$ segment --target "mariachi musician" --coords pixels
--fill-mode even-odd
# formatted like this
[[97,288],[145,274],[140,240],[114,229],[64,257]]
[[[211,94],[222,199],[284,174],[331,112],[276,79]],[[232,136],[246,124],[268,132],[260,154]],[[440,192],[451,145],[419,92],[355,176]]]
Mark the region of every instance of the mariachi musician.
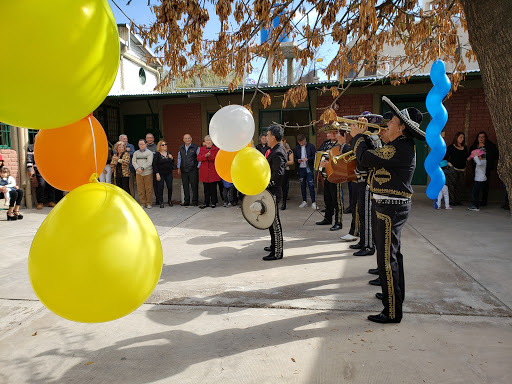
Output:
[[369,183],[375,205],[376,216],[375,229],[375,237],[379,275],[382,282],[382,301],[384,308],[380,314],[367,316],[370,321],[381,323],[399,323],[402,318],[402,305],[405,294],[403,263],[400,240],[401,231],[408,217],[410,210],[412,193],[411,183],[415,168],[415,147],[414,138],[425,141],[425,134],[420,128],[422,117],[421,112],[415,108],[408,108],[401,111],[385,96],[381,99],[389,106],[393,114],[393,118],[387,123],[388,128],[386,135],[389,143],[382,148],[373,150],[369,148],[363,134],[366,128],[360,125],[353,127],[352,132],[354,136],[352,143],[358,161],[363,167],[374,168]]
[[283,128],[278,125],[272,125],[268,128],[267,135],[267,141],[270,148],[270,151],[267,157],[271,172],[270,183],[267,189],[274,197],[276,214],[273,222],[269,229],[271,237],[271,247],[265,247],[265,251],[271,252],[266,256],[262,259],[266,261],[283,259],[283,236],[281,224],[279,216],[278,204],[281,198],[281,188],[282,178],[285,172],[288,155],[281,141],[283,137]]
[[[350,246],[351,249],[359,249],[352,255],[357,256],[362,256],[373,255],[375,252],[372,227],[372,206],[370,188],[368,184],[369,169],[363,165],[358,161],[356,168],[357,180],[353,185],[352,191],[353,197],[357,202],[357,209],[356,220],[358,220],[359,236],[359,242]],[[360,116],[372,124],[382,124],[382,116],[371,114],[371,112],[364,112],[359,116],[355,116],[345,117],[356,121]],[[379,147],[378,139],[373,138],[364,134],[364,139],[368,148],[375,149]],[[373,280],[371,284],[380,285],[380,281]],[[352,123],[349,128],[353,129],[356,124]]]
[[[328,180],[328,177],[325,171],[325,167],[328,161],[328,155],[321,157],[319,171],[322,175],[324,188],[324,201],[326,206],[324,219],[316,223],[316,225],[332,225],[330,229],[332,231],[340,230],[342,226],[343,198],[342,187],[341,183],[333,183]],[[338,141],[336,135],[338,131],[337,127],[334,125],[326,125],[318,129],[327,133],[327,139],[321,145],[318,150],[318,152],[324,152],[328,153],[331,149],[338,145]],[[332,221],[333,215],[335,219],[333,225]]]

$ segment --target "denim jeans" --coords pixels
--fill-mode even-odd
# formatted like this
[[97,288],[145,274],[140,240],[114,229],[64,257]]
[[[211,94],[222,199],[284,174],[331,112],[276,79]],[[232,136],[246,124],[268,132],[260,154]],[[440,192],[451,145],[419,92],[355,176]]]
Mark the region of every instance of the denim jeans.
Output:
[[308,186],[310,193],[311,201],[315,203],[315,193],[313,175],[314,173],[310,170],[308,173],[308,168],[299,168],[298,172],[300,183],[301,181],[301,189],[303,201],[307,201],[306,182]]

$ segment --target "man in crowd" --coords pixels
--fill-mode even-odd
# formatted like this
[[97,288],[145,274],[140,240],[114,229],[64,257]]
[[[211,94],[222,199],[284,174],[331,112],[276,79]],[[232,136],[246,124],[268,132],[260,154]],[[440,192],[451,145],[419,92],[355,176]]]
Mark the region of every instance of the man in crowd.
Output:
[[264,155],[266,154],[267,150],[271,149],[270,148],[268,145],[267,135],[262,133],[259,137],[260,143],[255,146],[257,147],[254,147]]
[[[147,133],[146,136],[147,149],[151,151],[154,155],[157,151],[157,144],[155,143],[155,139],[153,134],[151,133]],[[163,203],[163,202],[158,201],[157,190],[158,190],[156,177],[156,173],[153,173],[153,189],[156,199],[156,204],[159,205]]]
[[151,133],[147,133],[145,138],[146,140],[147,145],[147,149],[154,153],[156,153],[157,149],[157,144],[155,143],[155,139],[153,134]]
[[316,210],[317,206],[315,200],[314,175],[314,162],[316,150],[313,144],[308,143],[304,134],[299,134],[297,137],[298,144],[294,150],[294,159],[297,167],[299,179],[301,183],[301,189],[303,202],[298,207],[303,208],[307,206],[307,197],[306,184],[309,188],[312,203],[311,207]]
[[190,134],[185,134],[183,138],[184,143],[180,146],[178,154],[178,160],[177,164],[178,172],[181,176],[184,193],[184,202],[180,205],[185,206],[189,206],[191,201],[190,190],[192,188],[192,206],[198,206],[198,187],[199,179],[198,170],[200,165],[197,159],[200,149],[201,148],[192,142],[192,138]]

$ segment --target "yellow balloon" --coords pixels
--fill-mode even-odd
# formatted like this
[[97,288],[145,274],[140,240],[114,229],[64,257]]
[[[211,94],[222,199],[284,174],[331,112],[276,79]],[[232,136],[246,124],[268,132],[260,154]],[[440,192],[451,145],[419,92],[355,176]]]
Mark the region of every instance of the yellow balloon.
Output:
[[163,260],[161,243],[153,223],[135,200],[123,190],[113,185],[94,182],[83,185],[73,190],[62,199],[42,223],[33,240],[28,259],[28,270],[31,283],[36,295],[47,308],[59,316],[73,321],[92,323],[110,321],[124,316],[135,310],[150,296],[160,277]]
[[104,100],[111,88],[116,77],[120,56],[120,42],[116,23],[107,0],[54,0],[50,2],[29,0],[1,0],[0,5],[0,26],[5,33],[0,42],[0,116],[0,121],[11,125],[36,129],[57,128],[71,124],[83,118],[94,111]]
[[231,176],[234,184],[237,189],[244,194],[249,195],[255,195],[261,193],[269,184],[271,175],[269,163],[265,157],[257,150],[251,147],[246,147],[238,152],[233,161],[231,168]]

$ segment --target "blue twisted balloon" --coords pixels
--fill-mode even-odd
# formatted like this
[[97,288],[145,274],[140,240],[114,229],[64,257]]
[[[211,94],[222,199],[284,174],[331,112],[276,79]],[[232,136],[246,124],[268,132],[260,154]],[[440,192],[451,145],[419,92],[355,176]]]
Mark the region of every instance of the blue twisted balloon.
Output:
[[441,135],[441,133],[448,119],[448,113],[442,102],[444,98],[450,90],[451,86],[450,81],[445,72],[445,64],[440,60],[436,60],[432,65],[430,75],[433,87],[428,94],[426,100],[426,106],[428,111],[432,118],[426,129],[425,138],[431,150],[425,160],[424,167],[431,179],[426,191],[427,195],[430,199],[437,199],[438,195],[445,183],[445,176],[439,165],[440,161],[444,158],[446,151],[446,145]]

